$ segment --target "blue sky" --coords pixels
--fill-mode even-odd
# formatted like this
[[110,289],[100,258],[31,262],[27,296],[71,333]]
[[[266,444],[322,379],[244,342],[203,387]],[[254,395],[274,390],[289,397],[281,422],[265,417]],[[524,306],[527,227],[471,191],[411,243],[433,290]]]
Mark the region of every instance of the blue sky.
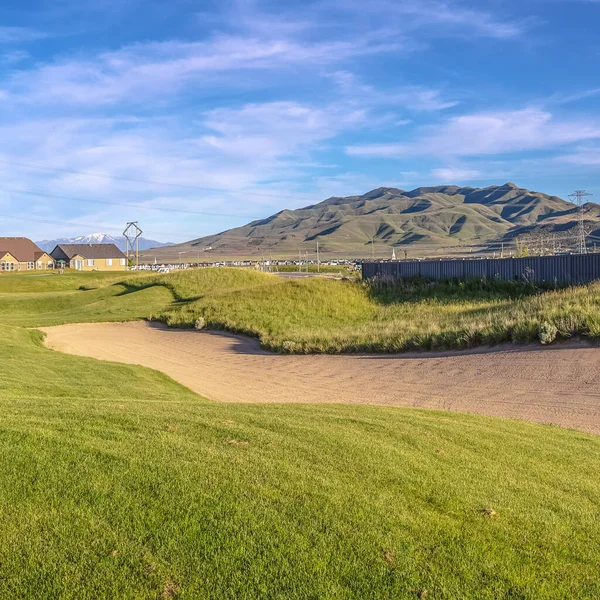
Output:
[[333,0],[270,2],[242,0],[228,2],[91,0],[85,2],[24,0],[12,6],[4,2],[0,11],[0,235],[25,235],[38,239],[104,231],[117,234],[127,220],[139,219],[147,237],[178,242],[232,227],[287,207],[296,208],[335,195],[359,194],[383,185],[412,189],[420,185],[450,184],[485,186],[512,181],[522,186],[564,197],[576,188],[587,188],[600,202],[600,0]]

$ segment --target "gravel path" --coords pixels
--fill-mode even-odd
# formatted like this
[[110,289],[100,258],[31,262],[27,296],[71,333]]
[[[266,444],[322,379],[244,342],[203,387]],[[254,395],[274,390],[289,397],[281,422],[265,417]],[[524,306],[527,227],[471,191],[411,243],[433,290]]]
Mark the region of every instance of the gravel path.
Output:
[[68,353],[146,366],[163,372],[204,397],[223,402],[316,402],[372,404],[440,409],[522,419],[600,433],[600,349],[583,343],[548,347],[505,347],[491,351],[433,354],[373,355],[275,355],[261,350],[255,340],[233,335],[168,328],[144,322],[124,323],[74,324],[45,328],[48,347]]

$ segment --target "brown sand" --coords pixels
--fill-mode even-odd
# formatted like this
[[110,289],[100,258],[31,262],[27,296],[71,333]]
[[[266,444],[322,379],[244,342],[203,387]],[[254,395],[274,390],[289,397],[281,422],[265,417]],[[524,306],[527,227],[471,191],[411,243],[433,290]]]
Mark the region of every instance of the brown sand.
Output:
[[596,433],[600,432],[600,349],[583,343],[548,347],[505,347],[491,351],[433,354],[373,355],[275,355],[261,350],[255,340],[226,334],[174,329],[144,322],[76,324],[45,328],[48,347],[65,352],[101,359],[141,365],[161,371],[204,397],[223,402],[315,402],[373,404],[451,410],[549,423]]

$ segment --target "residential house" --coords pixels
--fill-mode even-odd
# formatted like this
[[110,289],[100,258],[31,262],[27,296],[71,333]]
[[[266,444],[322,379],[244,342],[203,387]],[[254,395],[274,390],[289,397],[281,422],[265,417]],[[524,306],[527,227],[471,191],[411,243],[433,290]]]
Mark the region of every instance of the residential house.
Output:
[[54,266],[54,261],[50,255],[40,249],[35,243],[28,239],[23,237],[0,237],[0,271],[5,272],[52,269]]
[[127,260],[125,254],[113,244],[58,244],[51,253],[51,255],[57,266],[62,266],[82,271],[123,271],[127,270]]

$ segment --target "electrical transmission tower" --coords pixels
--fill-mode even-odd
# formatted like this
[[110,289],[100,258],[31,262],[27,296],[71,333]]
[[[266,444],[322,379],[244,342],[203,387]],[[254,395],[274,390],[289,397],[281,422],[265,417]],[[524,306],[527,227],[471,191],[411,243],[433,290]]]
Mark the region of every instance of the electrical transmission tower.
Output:
[[581,254],[587,254],[586,235],[584,217],[584,205],[587,198],[592,196],[592,194],[588,193],[584,190],[577,190],[568,196],[578,205],[578,252]]
[[126,239],[126,249],[127,263],[129,266],[129,256],[130,250],[134,253],[136,269],[139,265],[139,239],[143,232],[140,228],[137,221],[133,222],[128,222],[124,231],[123,234]]

